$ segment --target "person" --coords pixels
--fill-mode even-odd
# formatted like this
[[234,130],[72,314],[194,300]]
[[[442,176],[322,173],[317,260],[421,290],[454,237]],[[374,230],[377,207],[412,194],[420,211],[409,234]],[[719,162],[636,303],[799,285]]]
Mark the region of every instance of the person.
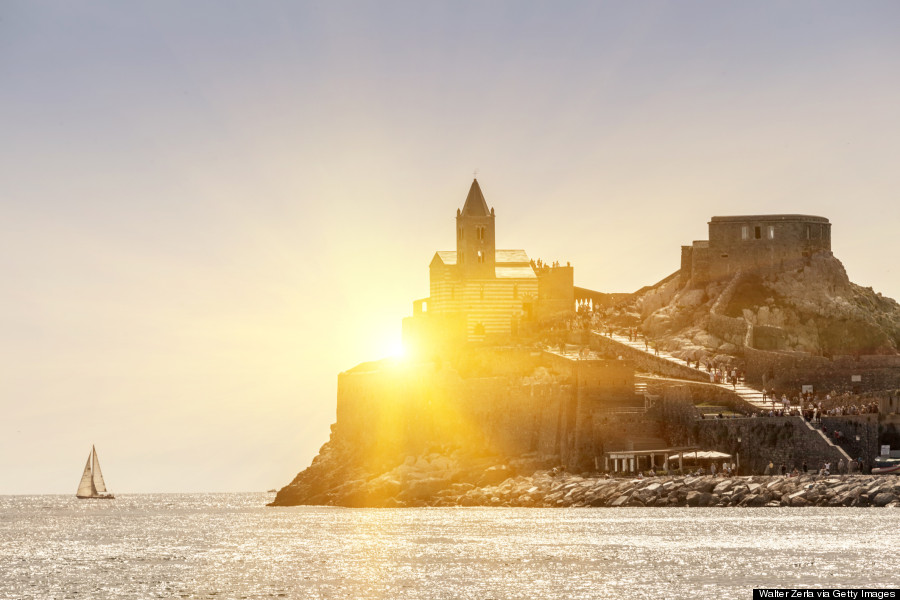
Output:
[[764,387],[763,386],[762,393],[763,401],[765,402],[767,399],[767,389]]
[[804,460],[802,464],[802,471],[804,474],[808,472],[808,466],[806,460]]
[[711,463],[710,468],[710,473],[714,478],[716,475],[716,468],[714,463]]
[[785,476],[787,472],[787,468],[785,464],[783,463],[781,463],[780,469],[782,477],[783,476]]
[[766,467],[763,474],[769,476],[774,468],[774,464],[771,460]]
[[837,468],[839,474],[844,474],[846,470],[845,462],[844,462],[843,458],[841,458],[838,463]]

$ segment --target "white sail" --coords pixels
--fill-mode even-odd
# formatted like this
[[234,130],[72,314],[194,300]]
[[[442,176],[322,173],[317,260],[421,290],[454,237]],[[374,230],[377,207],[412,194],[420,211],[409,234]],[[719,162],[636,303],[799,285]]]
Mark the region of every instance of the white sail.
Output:
[[92,481],[95,489],[95,493],[102,493],[107,491],[101,471],[95,447],[92,447],[93,461],[92,465],[93,475]]
[[92,476],[91,469],[92,454],[90,452],[89,454],[83,474],[76,493],[77,496],[90,496],[95,495],[95,493]]

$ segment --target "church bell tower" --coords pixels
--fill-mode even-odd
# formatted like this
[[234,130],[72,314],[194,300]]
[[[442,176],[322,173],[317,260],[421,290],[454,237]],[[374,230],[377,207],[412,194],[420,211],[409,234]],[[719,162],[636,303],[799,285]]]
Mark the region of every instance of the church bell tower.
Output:
[[463,208],[457,211],[456,223],[457,229],[457,266],[465,278],[482,279],[495,278],[495,216],[493,208],[489,210],[476,178],[471,186]]

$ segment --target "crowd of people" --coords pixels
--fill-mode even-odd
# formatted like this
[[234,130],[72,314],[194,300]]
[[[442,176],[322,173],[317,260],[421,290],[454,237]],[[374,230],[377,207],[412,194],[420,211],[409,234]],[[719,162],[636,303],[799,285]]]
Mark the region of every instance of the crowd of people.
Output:
[[[789,470],[785,463],[781,463],[779,468],[775,467],[774,462],[770,461],[764,471],[764,475],[779,475],[789,477],[795,477],[800,475],[809,473],[808,463],[805,460],[800,467],[795,466]],[[840,459],[836,465],[835,473],[840,475],[847,474],[862,473],[864,465],[862,457],[859,458],[846,461]],[[824,475],[832,475],[832,464],[829,460],[822,464],[820,468],[815,470],[815,474]]]

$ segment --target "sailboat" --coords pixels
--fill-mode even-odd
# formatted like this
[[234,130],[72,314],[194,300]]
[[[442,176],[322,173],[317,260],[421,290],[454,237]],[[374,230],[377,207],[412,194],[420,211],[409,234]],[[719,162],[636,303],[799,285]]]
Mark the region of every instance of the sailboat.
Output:
[[80,499],[113,499],[116,497],[107,491],[100,467],[95,447],[92,445],[92,450],[89,454],[81,480],[76,493],[76,497]]

